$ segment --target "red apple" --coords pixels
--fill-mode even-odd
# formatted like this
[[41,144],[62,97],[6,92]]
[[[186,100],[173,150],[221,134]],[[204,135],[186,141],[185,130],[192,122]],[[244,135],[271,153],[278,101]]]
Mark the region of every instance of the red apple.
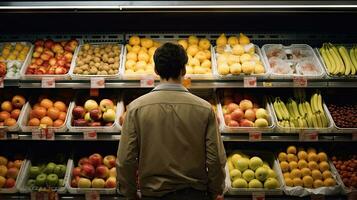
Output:
[[43,46],[44,45],[44,41],[39,39],[34,42],[35,46]]
[[67,69],[64,69],[66,68],[59,66],[61,67],[57,67],[55,70],[55,74],[66,74],[67,73]]
[[116,178],[114,177],[110,177],[106,180],[105,187],[106,188],[115,188],[116,186]]
[[228,104],[227,108],[227,112],[230,113],[231,113],[235,110],[239,108],[239,106],[235,103],[232,103]]
[[78,162],[78,166],[81,167],[86,164],[90,164],[91,165],[92,164],[90,160],[86,157],[81,158]]
[[116,166],[116,157],[113,155],[108,155],[106,156],[105,156],[103,160],[103,164],[109,168],[110,169]]
[[54,44],[55,44],[53,40],[52,39],[48,39],[44,42],[44,46],[49,49],[51,49]]
[[89,159],[93,165],[94,166],[96,167],[97,166],[101,165],[103,161],[103,159],[101,155],[97,153],[93,154],[89,157]]
[[35,48],[35,52],[37,52],[42,53],[44,50],[45,49],[41,46],[36,46]]
[[42,60],[47,61],[51,58],[51,55],[47,53],[42,53],[40,57]]
[[84,164],[81,168],[82,168],[81,171],[81,175],[88,178],[93,178],[95,175],[95,169],[93,165],[88,164]]
[[253,109],[247,109],[244,114],[244,118],[249,120],[253,122],[254,121],[256,117],[255,113]]
[[73,55],[71,52],[65,52],[64,56],[67,62],[71,62]]
[[10,169],[11,168],[15,168],[15,163],[13,161],[9,161],[7,164],[7,168]]
[[83,126],[81,127],[85,126],[88,126],[88,122],[84,119],[77,119],[73,121],[73,125],[76,126]]
[[109,175],[109,170],[107,166],[103,165],[99,165],[96,169],[95,176],[101,178],[107,178]]
[[97,120],[101,119],[102,115],[101,111],[100,110],[96,108],[96,109],[91,110],[90,113],[90,117],[91,119],[96,121]]
[[79,167],[75,167],[72,171],[72,175],[75,177],[76,176],[80,176],[81,174],[81,168]]
[[41,66],[43,64],[43,60],[39,58],[38,59],[37,58],[35,63],[37,66]]
[[73,118],[75,119],[79,119],[84,117],[85,113],[85,109],[81,106],[76,106],[72,111]]
[[242,110],[239,108],[235,110],[231,113],[231,116],[232,120],[239,121],[243,118],[244,114]]
[[233,120],[231,120],[228,124],[229,127],[239,127],[239,123],[237,121]]
[[81,177],[77,176],[73,178],[71,182],[71,187],[75,188],[78,187],[78,181],[80,178]]
[[[34,57],[32,58],[38,58],[42,55],[41,54],[40,52],[34,52],[32,56]],[[31,63],[35,63],[36,60],[34,59],[32,59]]]
[[232,114],[225,114],[224,117],[225,124],[227,124],[228,125],[231,120],[232,120],[231,115]]
[[5,183],[4,187],[7,188],[13,188],[14,187],[16,182],[15,179],[12,178],[8,178]]
[[66,60],[62,58],[61,58],[57,60],[57,64],[60,66],[64,66],[66,64]]
[[16,179],[18,175],[19,171],[18,167],[17,169],[14,163],[14,167],[8,169],[7,173],[7,177],[10,178]]
[[51,58],[49,61],[49,63],[51,66],[55,66],[57,62],[57,59],[55,58]]
[[253,122],[246,119],[242,119],[240,122],[240,126],[243,127],[253,127],[254,125],[254,123]]

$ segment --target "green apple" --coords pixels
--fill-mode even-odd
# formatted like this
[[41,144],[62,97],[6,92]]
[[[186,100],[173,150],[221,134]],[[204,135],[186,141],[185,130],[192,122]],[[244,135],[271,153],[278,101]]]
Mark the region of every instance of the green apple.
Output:
[[231,180],[235,180],[237,178],[241,178],[242,174],[241,173],[238,169],[234,169],[229,172]]
[[55,174],[49,174],[47,177],[46,181],[48,186],[53,187],[57,187],[58,185],[58,176]]
[[33,179],[29,179],[26,184],[27,187],[30,188],[34,187],[36,183],[37,182]]
[[268,169],[267,169],[264,167],[260,167],[256,169],[255,174],[256,179],[261,180],[259,181],[264,181],[266,180],[268,176],[268,171],[269,173]]
[[249,169],[248,169],[244,171],[243,174],[242,173],[244,179],[249,182],[250,181],[254,179],[255,177],[254,171]]
[[56,165],[56,167],[54,169],[53,173],[57,175],[57,176],[61,178],[65,176],[66,170],[66,166],[64,165]]
[[248,185],[249,185],[249,188],[263,188],[263,184],[258,180],[256,179],[254,179],[250,181]]
[[256,169],[263,166],[263,162],[262,159],[256,156],[255,156],[251,158],[249,162],[249,168],[253,170],[257,170]]
[[59,179],[58,182],[58,187],[64,187],[64,179]]
[[115,120],[116,113],[115,113],[114,109],[109,109],[105,112],[104,112],[103,116],[103,120],[106,122],[114,122]]
[[267,111],[263,108],[260,108],[256,110],[256,118],[259,119],[264,119],[268,120],[269,115]]
[[36,166],[32,166],[31,168],[30,166],[29,174],[30,178],[34,179],[35,178],[41,173],[40,167]]
[[47,175],[43,173],[39,174],[36,178],[35,185],[41,187],[45,186],[46,182]]
[[268,169],[268,174],[267,178],[276,178],[277,176],[274,170],[270,169]]
[[280,183],[276,180],[278,179],[272,178],[268,178],[264,183],[264,188],[271,189],[273,189],[278,188],[279,184]]
[[242,178],[238,178],[233,181],[232,186],[234,188],[247,188],[248,186],[248,184],[246,180]]
[[53,173],[54,169],[56,166],[56,164],[52,162],[50,162],[50,164],[49,162],[44,170],[44,173],[49,174]]
[[84,117],[85,120],[89,122],[93,121],[92,120],[90,116],[90,112],[87,112]]
[[235,163],[234,163],[236,168],[242,172],[243,172],[248,169],[249,163],[249,159],[247,158],[242,157],[236,160],[238,161]]

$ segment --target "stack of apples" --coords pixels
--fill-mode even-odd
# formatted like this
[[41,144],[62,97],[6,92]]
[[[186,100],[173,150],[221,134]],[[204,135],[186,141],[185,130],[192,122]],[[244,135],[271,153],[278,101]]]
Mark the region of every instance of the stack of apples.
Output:
[[332,161],[341,177],[343,182],[345,186],[351,189],[356,190],[357,188],[357,156],[355,153],[354,155],[342,156],[334,156],[332,157]]
[[318,153],[314,148],[308,148],[306,152],[302,147],[298,151],[295,146],[289,146],[285,152],[280,152],[278,156],[280,163],[281,170],[282,170],[286,185],[290,187],[296,187],[298,186],[306,188],[313,188],[328,187],[335,186],[336,182],[331,171],[330,170],[330,166],[328,162],[328,158],[326,153],[322,151]]
[[12,188],[15,186],[19,171],[23,162],[23,160],[18,160],[10,161],[4,156],[0,156],[0,188]]
[[73,122],[72,122],[74,126],[95,126],[93,127],[102,126],[112,126],[115,120],[116,114],[115,112],[116,108],[112,100],[108,99],[102,99],[99,104],[94,100],[90,99],[85,102],[84,107],[80,106],[75,106],[72,112],[73,120]]
[[40,187],[48,188],[53,187],[64,187],[64,178],[66,173],[66,169],[67,169],[66,165],[60,164],[56,164],[53,162],[49,162],[49,163],[36,166],[31,166],[28,173],[29,173],[29,178],[26,183],[27,188]]
[[1,103],[0,122],[0,126],[8,126],[10,127],[15,125],[16,124],[22,108],[26,101],[24,97],[20,95],[14,95],[11,101],[4,101]]
[[26,70],[26,74],[30,74],[41,75],[41,74],[52,75],[57,74],[55,75],[67,74],[69,70],[73,56],[73,54],[78,45],[78,41],[73,39],[68,41],[55,42],[50,39],[46,40],[39,40],[35,41],[35,45],[34,50],[32,57],[31,63]]
[[275,171],[270,168],[272,167],[268,163],[263,161],[260,157],[256,156],[250,157],[242,153],[235,153],[228,158],[227,163],[229,173],[233,188],[259,188],[274,189],[279,187],[279,183]]
[[67,105],[62,101],[57,101],[53,102],[53,101],[47,98],[44,98],[40,97],[38,103],[35,104],[30,112],[30,119],[28,122],[28,126],[37,126],[44,125],[48,127],[61,127],[64,123],[66,119],[67,111]]
[[96,153],[89,156],[90,157],[85,157],[81,158],[78,162],[78,166],[72,170],[72,174],[71,187],[76,188],[116,188],[116,166],[115,168],[116,162],[116,157],[113,155],[108,155],[103,158],[100,154]]
[[30,49],[30,46],[25,43],[18,42],[16,43],[5,43],[1,52],[0,61],[11,60],[15,60],[24,61]]
[[229,127],[258,127],[260,128],[269,126],[269,115],[266,109],[260,108],[258,104],[252,102],[252,98],[248,97],[243,99],[243,96],[239,94],[236,94],[231,96],[225,96],[223,100],[223,104],[222,109],[224,117],[225,124]]

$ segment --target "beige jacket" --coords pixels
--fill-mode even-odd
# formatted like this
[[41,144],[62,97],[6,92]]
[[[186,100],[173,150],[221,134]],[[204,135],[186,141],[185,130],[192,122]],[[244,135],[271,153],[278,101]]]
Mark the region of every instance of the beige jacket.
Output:
[[224,188],[226,155],[219,131],[215,114],[210,104],[206,101],[189,93],[183,86],[176,84],[162,84],[157,87],[151,92],[135,100],[129,105],[123,126],[118,152],[117,167],[119,187],[122,194],[130,199],[135,197],[137,192],[136,173],[138,168],[138,174],[141,194],[144,196],[151,196],[158,197],[177,190],[189,187],[199,190],[204,190],[209,192],[213,195],[222,194]]

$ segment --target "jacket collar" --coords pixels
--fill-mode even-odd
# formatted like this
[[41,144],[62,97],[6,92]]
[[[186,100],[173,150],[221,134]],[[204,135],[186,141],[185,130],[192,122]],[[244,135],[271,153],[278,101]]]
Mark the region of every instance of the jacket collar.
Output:
[[180,84],[168,83],[161,83],[152,90],[153,92],[156,91],[175,91],[184,92],[188,92],[188,91],[185,87]]

